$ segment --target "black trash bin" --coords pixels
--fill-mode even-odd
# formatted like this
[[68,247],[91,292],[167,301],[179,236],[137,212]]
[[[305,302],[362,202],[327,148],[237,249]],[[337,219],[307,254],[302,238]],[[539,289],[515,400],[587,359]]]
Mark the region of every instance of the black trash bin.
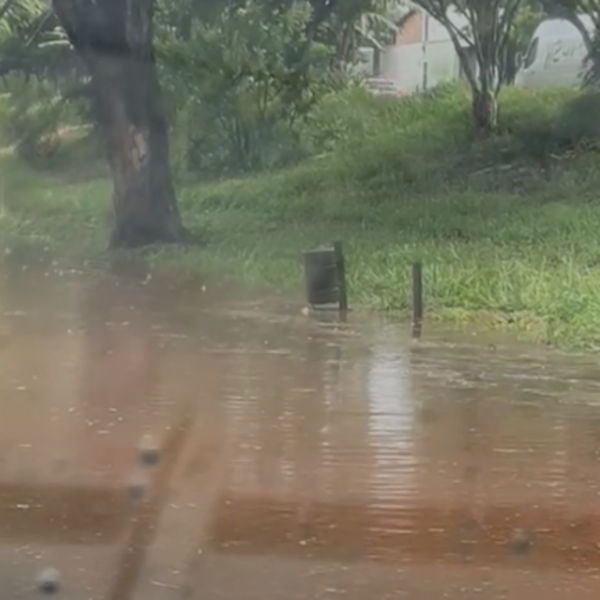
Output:
[[330,247],[322,247],[309,250],[303,253],[303,257],[307,300],[308,304],[313,307],[322,307],[337,304],[341,310],[347,310],[345,279],[345,269],[343,255],[340,242],[336,242]]

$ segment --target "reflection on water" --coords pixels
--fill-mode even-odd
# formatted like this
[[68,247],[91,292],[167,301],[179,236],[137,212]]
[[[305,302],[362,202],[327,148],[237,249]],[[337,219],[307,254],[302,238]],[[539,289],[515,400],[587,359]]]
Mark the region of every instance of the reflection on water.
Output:
[[[303,317],[296,308],[267,311],[255,302],[230,301],[217,289],[195,294],[144,277],[88,279],[79,274],[23,270],[14,264],[0,273],[0,569],[4,597],[33,596],[36,574],[48,566],[61,571],[65,597],[115,600],[167,598],[272,599],[296,598],[529,599],[593,598],[600,592],[600,379],[593,359],[568,358],[501,342],[496,347],[472,336],[441,335],[418,343],[411,342],[404,327],[392,324]],[[162,448],[157,465],[144,465],[138,453],[143,436],[150,436]]]
[[373,467],[370,471],[370,502],[372,506],[381,505],[391,499],[397,501],[400,489],[410,494],[414,487],[414,461],[413,432],[415,424],[415,412],[408,383],[410,378],[410,363],[406,353],[398,353],[397,348],[386,348],[385,336],[379,346],[374,348],[369,363],[369,369],[366,374],[367,388],[366,400],[368,404],[369,432],[374,460]]

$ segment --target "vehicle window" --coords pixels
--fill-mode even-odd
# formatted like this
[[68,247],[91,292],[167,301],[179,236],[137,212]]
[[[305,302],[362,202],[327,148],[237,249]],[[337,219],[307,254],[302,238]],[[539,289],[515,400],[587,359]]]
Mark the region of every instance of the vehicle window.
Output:
[[523,62],[523,68],[526,69],[530,67],[534,62],[537,56],[538,49],[539,43],[539,38],[534,38],[531,43],[528,49]]

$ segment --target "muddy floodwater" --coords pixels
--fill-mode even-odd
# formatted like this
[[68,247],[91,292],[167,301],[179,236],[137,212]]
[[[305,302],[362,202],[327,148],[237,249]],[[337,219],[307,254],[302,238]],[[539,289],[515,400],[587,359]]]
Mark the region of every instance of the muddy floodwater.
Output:
[[54,585],[57,598],[76,600],[314,600],[438,600],[579,600],[600,598],[600,369],[596,357],[567,357],[542,349],[476,335],[425,331],[422,342],[411,342],[402,324],[351,315],[344,324],[331,314],[303,316],[301,300],[289,305],[251,299],[213,284],[176,286],[140,276],[88,275],[44,267],[25,268],[14,261],[0,266],[0,599],[38,597]]

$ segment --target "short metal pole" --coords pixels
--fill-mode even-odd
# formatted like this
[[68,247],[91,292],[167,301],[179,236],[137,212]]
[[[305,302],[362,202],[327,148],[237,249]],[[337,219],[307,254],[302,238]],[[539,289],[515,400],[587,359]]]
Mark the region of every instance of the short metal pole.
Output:
[[413,335],[419,338],[421,331],[421,326],[423,318],[423,292],[422,269],[421,263],[414,263],[412,267],[412,315]]
[[339,311],[347,311],[348,307],[347,292],[345,274],[345,262],[343,253],[342,242],[337,241],[333,243],[334,251],[336,259],[336,267],[338,283],[339,299]]

